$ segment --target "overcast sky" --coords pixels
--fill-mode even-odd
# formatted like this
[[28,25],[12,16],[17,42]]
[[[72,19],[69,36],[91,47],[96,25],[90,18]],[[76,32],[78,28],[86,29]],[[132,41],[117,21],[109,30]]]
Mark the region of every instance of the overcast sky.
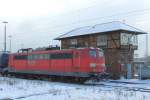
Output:
[[[56,44],[60,43],[58,41],[54,41],[53,38],[55,38],[60,35],[65,33],[75,28],[92,25],[99,24],[104,22],[117,21],[121,21],[125,20],[125,24],[126,23],[133,26],[143,30],[144,31],[149,32],[150,22],[149,15],[150,17],[150,0],[0,0],[0,21],[7,21],[9,22],[7,26],[7,36],[12,34],[12,47],[13,51],[15,51],[22,47],[31,47],[35,48],[41,46],[47,46],[50,44]],[[140,56],[146,55],[145,54],[145,35],[141,35],[140,37],[139,35],[139,49],[136,53],[140,54]],[[4,26],[1,22],[0,27],[0,50],[4,49],[3,48],[3,40]],[[6,46],[9,46],[9,42],[8,45]]]

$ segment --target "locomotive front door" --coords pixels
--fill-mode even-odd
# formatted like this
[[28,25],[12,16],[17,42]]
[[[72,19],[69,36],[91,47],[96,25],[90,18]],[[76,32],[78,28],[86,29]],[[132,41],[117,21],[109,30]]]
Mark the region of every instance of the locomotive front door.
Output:
[[80,56],[80,52],[78,51],[74,51],[73,54],[73,70],[74,72],[78,72],[80,68],[80,58],[81,60]]

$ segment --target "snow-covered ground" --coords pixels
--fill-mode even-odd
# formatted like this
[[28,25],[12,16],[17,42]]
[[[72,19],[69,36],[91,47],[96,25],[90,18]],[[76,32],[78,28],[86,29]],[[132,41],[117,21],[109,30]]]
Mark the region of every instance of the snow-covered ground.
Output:
[[[144,89],[142,88],[149,90],[150,88],[150,82],[149,80],[143,81],[135,80],[122,80],[121,79],[121,83],[119,79],[117,82],[115,81],[102,82],[100,83],[101,85],[94,86],[92,85],[80,85],[63,83],[51,82],[43,81],[29,80],[12,78],[0,77],[0,100],[3,100],[7,98],[14,100],[149,100],[150,98],[150,92],[144,91],[138,91],[138,89]],[[124,83],[122,83],[122,81],[124,81]]]

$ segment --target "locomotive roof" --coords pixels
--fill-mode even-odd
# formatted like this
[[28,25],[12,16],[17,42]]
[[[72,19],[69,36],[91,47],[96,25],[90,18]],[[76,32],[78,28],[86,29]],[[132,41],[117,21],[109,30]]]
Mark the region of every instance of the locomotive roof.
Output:
[[88,35],[98,33],[103,33],[115,31],[121,31],[119,30],[133,32],[137,34],[145,34],[147,33],[143,31],[127,24],[123,23],[119,21],[114,21],[112,22],[105,23],[94,25],[96,26],[88,26],[75,29],[62,35],[55,39],[56,40],[60,40],[64,38],[74,37],[75,36]]
[[73,49],[69,49],[55,50],[44,50],[38,51],[34,50],[36,51],[32,50],[34,51],[25,52],[21,52],[13,53],[14,54],[18,54],[21,55],[19,54],[23,55],[27,55],[29,53],[47,53],[52,52],[50,53],[54,53],[58,52],[56,53],[67,52],[71,52],[73,50],[83,50],[96,49],[100,49],[98,48],[94,48],[90,47],[92,48],[79,48]]

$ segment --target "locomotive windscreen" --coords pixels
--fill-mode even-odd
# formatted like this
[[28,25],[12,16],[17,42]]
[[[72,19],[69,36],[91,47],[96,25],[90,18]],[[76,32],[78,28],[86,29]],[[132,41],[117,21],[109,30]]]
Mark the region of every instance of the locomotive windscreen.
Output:
[[104,52],[101,48],[99,51],[99,57],[104,57]]
[[96,50],[90,50],[89,53],[90,57],[97,57]]

